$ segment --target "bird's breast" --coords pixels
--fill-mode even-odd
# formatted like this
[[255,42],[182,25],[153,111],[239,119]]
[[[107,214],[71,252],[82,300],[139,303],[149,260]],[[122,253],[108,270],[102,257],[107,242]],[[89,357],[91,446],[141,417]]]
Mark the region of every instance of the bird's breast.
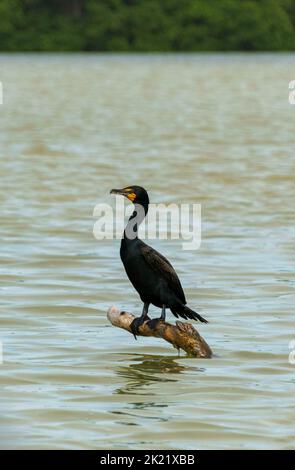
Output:
[[145,260],[135,242],[132,246],[121,245],[120,255],[128,277],[133,285],[137,291],[141,291],[143,289],[155,289],[154,274],[152,269],[148,266]]

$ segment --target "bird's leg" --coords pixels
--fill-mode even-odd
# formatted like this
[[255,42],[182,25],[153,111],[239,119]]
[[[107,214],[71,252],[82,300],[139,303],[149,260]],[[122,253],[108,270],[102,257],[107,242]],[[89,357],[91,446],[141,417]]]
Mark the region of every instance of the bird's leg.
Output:
[[166,307],[163,303],[162,310],[160,318],[158,318],[150,320],[148,324],[151,329],[154,329],[159,321],[161,321],[165,322],[166,314],[166,310],[165,312]]
[[139,327],[147,320],[149,320],[148,313],[148,309],[150,304],[147,302],[145,302],[143,307],[142,314],[140,317],[135,318],[131,324],[131,330],[133,334],[135,339],[137,339],[137,335],[139,331]]

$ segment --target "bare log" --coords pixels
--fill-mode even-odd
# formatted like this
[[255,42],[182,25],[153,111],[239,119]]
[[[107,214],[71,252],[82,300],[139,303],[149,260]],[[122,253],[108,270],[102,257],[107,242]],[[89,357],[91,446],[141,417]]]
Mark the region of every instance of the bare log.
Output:
[[[212,351],[207,343],[193,326],[189,323],[185,323],[180,321],[176,321],[176,325],[161,321],[157,322],[155,327],[152,330],[149,326],[149,320],[146,320],[139,328],[138,336],[151,336],[164,339],[173,345],[178,350],[183,349],[189,356],[201,358],[210,358],[212,355]],[[130,313],[123,311],[121,311],[115,306],[108,308],[107,317],[111,324],[118,327],[126,330],[131,333],[131,325],[135,317],[135,316]]]

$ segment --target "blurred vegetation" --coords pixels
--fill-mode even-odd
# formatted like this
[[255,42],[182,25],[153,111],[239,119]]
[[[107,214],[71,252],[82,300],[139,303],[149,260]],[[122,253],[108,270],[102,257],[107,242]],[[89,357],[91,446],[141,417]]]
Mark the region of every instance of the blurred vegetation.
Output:
[[0,50],[5,51],[222,51],[241,50],[245,51],[274,50],[295,50],[295,0],[0,0]]

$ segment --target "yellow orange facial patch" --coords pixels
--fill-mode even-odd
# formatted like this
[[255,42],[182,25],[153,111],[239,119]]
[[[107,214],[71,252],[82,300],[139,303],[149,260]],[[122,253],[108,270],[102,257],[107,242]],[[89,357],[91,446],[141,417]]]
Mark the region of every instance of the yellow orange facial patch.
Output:
[[133,192],[129,194],[128,193],[127,198],[133,202],[136,198],[136,194]]

